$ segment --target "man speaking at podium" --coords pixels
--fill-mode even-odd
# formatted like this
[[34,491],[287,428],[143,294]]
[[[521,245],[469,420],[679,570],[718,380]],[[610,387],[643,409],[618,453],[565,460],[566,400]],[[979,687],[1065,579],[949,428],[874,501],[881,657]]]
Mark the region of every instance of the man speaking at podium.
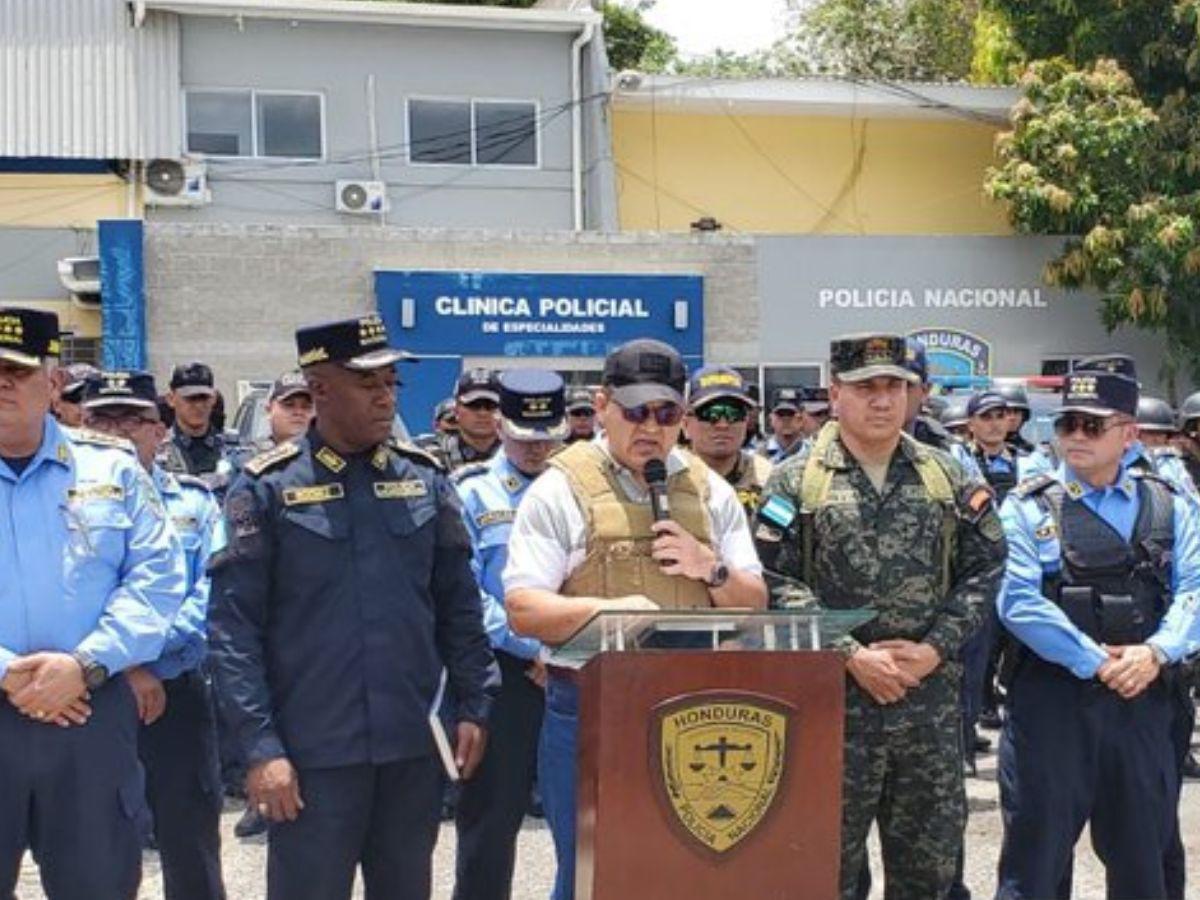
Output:
[[879,822],[888,900],[927,900],[945,897],[954,878],[966,811],[960,743],[961,648],[980,626],[986,600],[994,596],[1003,572],[1005,541],[989,487],[971,478],[949,454],[920,443],[903,432],[909,383],[915,378],[907,366],[905,339],[894,335],[863,335],[834,340],[831,349],[832,397],[839,421],[826,425],[808,447],[776,468],[766,486],[755,533],[764,563],[803,580],[827,609],[871,608],[879,614],[837,645],[847,659],[841,879],[841,900],[865,897],[866,838],[873,820]]
[[[595,411],[605,434],[595,441],[574,443],[551,460],[551,468],[530,486],[518,510],[509,545],[509,561],[503,578],[511,627],[552,646],[563,643],[598,611],[722,607],[763,608],[768,595],[745,517],[732,487],[698,458],[676,447],[681,427],[686,370],[679,354],[665,343],[641,338],[616,348],[606,359]],[[574,895],[576,756],[578,694],[575,684],[552,672],[547,689],[547,706],[539,751],[539,782],[558,860],[553,900],[571,900]],[[665,464],[664,483],[654,476]]]

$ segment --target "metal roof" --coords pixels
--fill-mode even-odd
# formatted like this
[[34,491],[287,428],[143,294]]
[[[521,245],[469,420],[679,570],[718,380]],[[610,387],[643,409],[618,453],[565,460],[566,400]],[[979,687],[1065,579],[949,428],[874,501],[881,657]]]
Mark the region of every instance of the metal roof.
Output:
[[621,72],[615,76],[613,102],[616,109],[652,109],[660,115],[675,112],[735,112],[740,114],[853,116],[860,118],[967,118],[990,124],[1007,123],[1009,110],[1020,95],[1015,88],[938,83],[874,81],[825,77],[785,79],[728,79],[682,76],[646,75],[636,72]]
[[123,0],[0,0],[0,156],[96,159],[145,159],[180,156],[181,144],[179,25],[176,16],[148,15],[140,27],[135,27],[129,5]]
[[274,18],[301,21],[345,22],[371,24],[390,24],[422,27],[459,27],[496,30],[579,32],[587,23],[596,24],[602,20],[598,13],[588,10],[519,9],[515,8],[425,3],[385,3],[360,0],[132,0],[137,9],[169,11],[181,15],[238,17],[243,18]]

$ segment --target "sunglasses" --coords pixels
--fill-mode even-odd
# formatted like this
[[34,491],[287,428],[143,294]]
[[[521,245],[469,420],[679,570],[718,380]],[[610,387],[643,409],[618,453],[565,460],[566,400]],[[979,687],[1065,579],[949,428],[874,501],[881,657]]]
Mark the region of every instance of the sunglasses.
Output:
[[95,410],[90,413],[92,424],[102,427],[106,426],[113,427],[137,427],[158,422],[159,418],[130,410],[104,411]]
[[631,407],[620,406],[624,418],[627,422],[637,425],[645,424],[652,416],[657,424],[662,427],[677,425],[682,420],[683,410],[679,405],[672,403],[666,403],[652,407],[647,404]]
[[1059,437],[1067,437],[1079,430],[1087,439],[1096,439],[1112,428],[1124,424],[1122,420],[1116,419],[1106,419],[1101,417],[1084,414],[1068,413],[1057,419],[1054,423],[1054,432]]
[[578,417],[585,418],[594,416],[594,410],[591,408],[577,408],[568,412],[568,415],[572,417]]
[[474,411],[496,411],[500,406],[492,400],[480,398],[464,404],[465,407]]
[[772,411],[773,415],[786,419],[795,417],[797,415],[797,411],[793,409],[777,409]]
[[722,421],[729,423],[737,423],[744,422],[748,415],[748,410],[744,405],[735,403],[712,403],[695,410],[694,414],[697,419],[708,424],[715,424]]

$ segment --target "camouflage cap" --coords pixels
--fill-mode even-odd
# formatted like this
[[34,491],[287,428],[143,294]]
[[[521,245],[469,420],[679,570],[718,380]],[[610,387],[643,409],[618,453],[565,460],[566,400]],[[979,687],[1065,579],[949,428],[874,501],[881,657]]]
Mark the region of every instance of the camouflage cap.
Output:
[[894,377],[916,384],[920,377],[909,368],[907,343],[903,337],[893,334],[861,334],[841,337],[832,340],[830,355],[832,376],[842,382],[856,382],[878,377]]

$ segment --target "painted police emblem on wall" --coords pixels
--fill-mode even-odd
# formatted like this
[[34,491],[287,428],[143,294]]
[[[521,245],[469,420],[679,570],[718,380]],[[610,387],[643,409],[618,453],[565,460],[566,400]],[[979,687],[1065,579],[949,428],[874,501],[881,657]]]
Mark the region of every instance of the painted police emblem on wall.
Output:
[[776,803],[786,767],[791,707],[768,697],[748,693],[704,692],[664,702],[655,709],[651,735],[651,775],[677,832],[695,846],[719,856],[727,853],[752,834],[762,823]]

